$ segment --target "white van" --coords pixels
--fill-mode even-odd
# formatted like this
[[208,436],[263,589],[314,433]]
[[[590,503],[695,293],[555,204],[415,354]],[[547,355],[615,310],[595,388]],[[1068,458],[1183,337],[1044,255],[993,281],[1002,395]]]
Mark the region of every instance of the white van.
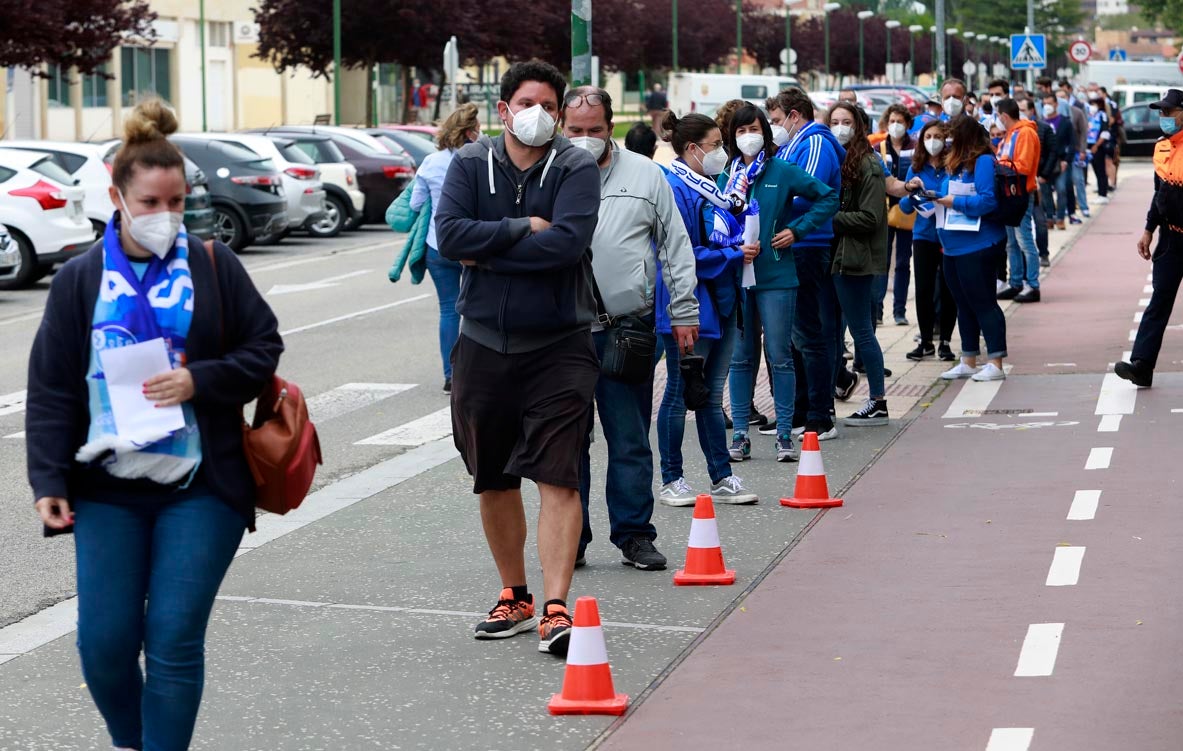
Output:
[[668,87],[669,108],[676,114],[680,116],[694,112],[702,113],[713,117],[720,106],[731,99],[744,99],[762,108],[768,98],[787,88],[801,86],[795,78],[786,76],[686,73],[672,73]]
[[1119,109],[1123,109],[1129,105],[1148,103],[1161,100],[1169,87],[1156,85],[1119,85],[1107,88],[1109,92]]

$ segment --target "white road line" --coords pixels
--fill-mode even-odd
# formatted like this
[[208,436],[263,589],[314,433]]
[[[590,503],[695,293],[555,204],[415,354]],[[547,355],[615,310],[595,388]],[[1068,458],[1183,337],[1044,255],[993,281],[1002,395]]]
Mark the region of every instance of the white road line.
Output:
[[[256,522],[257,533],[246,535],[235,557],[243,555],[283,536],[404,482],[459,456],[451,440],[441,440],[413,449],[325,487],[308,496],[300,508],[282,517],[269,514],[261,515]],[[32,651],[75,630],[77,619],[77,598],[73,597],[0,629],[0,663]]]
[[448,407],[384,432],[357,442],[353,445],[402,446],[417,446],[452,435],[452,425],[450,407]]
[[1133,322],[1139,324],[1142,322],[1143,316],[1143,311],[1138,311],[1134,313]]
[[1135,407],[1138,388],[1135,385],[1121,378],[1114,373],[1107,373],[1103,379],[1095,410],[1095,415],[1126,414],[1133,414]]
[[347,383],[311,398],[307,403],[310,417],[316,422],[322,423],[374,404],[397,394],[413,389],[418,384]]
[[1091,449],[1084,468],[1085,470],[1108,469],[1112,459],[1113,451],[1113,447],[1095,447]]
[[1150,298],[1141,298],[1138,303],[1139,307],[1144,307],[1148,306],[1150,302]]
[[1026,412],[1014,415],[1017,417],[1056,417],[1060,414],[1054,410],[1049,412]]
[[[962,388],[948,408],[941,419],[957,419],[969,416],[980,416],[986,411],[1002,386],[1003,381],[977,382],[967,378]],[[1009,374],[1012,365],[1004,365],[1004,371]]]
[[27,391],[23,390],[5,395],[0,395],[0,416],[22,413],[25,409],[27,395]]
[[1053,671],[1064,627],[1064,623],[1041,623],[1029,625],[1028,631],[1024,640],[1014,675],[1019,677],[1050,676]]
[[1045,367],[1077,367],[1077,363],[1073,362],[1064,362],[1060,363],[1047,363]]
[[339,316],[319,322],[279,332],[282,337],[314,329],[377,312],[426,299],[433,296],[430,294],[424,294],[387,304]]
[[1137,335],[1137,329],[1131,329],[1128,336],[1128,341],[1132,342],[1136,341]]
[[1143,294],[1153,294],[1153,286],[1147,283],[1142,290]]
[[1080,520],[1085,521],[1094,519],[1102,492],[1101,490],[1076,490],[1066,520]]
[[274,296],[327,289],[337,287],[341,281],[374,273],[372,269],[363,269],[311,282],[290,284],[275,284],[267,291],[266,296]]
[[1028,751],[1034,734],[1034,728],[996,728],[992,731],[985,751]]
[[43,311],[36,312],[10,318],[0,321],[0,326],[5,326],[27,321],[37,320],[43,317]]
[[1107,414],[1102,416],[1097,429],[1098,432],[1119,432],[1121,422],[1123,415],[1119,414]]
[[1176,414],[1183,413],[1183,409],[1171,409],[1171,413]]
[[24,439],[26,435],[25,431],[22,431],[5,436],[6,439]]
[[396,239],[392,236],[386,241],[347,249],[339,252],[319,255],[312,257],[272,263],[265,263],[255,266],[249,266],[245,269],[252,274],[289,268],[327,261],[374,251],[391,248]]
[[1081,565],[1086,548],[1082,546],[1055,547],[1053,558],[1045,584],[1049,586],[1072,586],[1078,584]]

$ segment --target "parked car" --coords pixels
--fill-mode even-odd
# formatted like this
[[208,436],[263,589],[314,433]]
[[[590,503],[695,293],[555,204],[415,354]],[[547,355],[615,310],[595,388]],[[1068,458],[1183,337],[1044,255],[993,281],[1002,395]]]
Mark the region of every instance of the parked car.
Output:
[[8,276],[14,273],[17,269],[21,261],[20,249],[16,242],[11,236],[4,225],[0,224],[0,279]]
[[309,233],[316,237],[334,237],[350,223],[361,219],[365,205],[365,194],[360,190],[356,167],[347,161],[341,151],[329,137],[322,135],[298,133],[270,133],[265,136],[280,143],[289,144],[310,158],[320,170],[325,192],[325,213],[323,218],[308,227]]
[[403,124],[382,124],[380,127],[384,129],[405,132],[435,143],[438,132],[438,128],[434,126]]
[[347,225],[345,229],[353,229],[364,223],[384,223],[386,209],[410,183],[415,173],[414,161],[408,156],[392,154],[387,147],[370,135],[358,129],[329,126],[280,126],[268,129],[258,129],[251,132],[265,132],[270,135],[295,133],[324,135],[331,139],[342,153],[347,161],[356,167],[360,188],[366,196],[365,206],[361,217]]
[[382,128],[366,128],[365,131],[376,138],[390,149],[391,153],[403,153],[408,155],[413,159],[416,169],[420,166],[425,158],[438,150],[434,142],[424,138],[419,135],[397,130]]
[[55,163],[74,178],[76,184],[85,190],[84,211],[94,230],[96,239],[100,237],[115,208],[109,194],[111,183],[109,168],[103,163],[103,148],[97,144],[48,141],[1,141],[0,148],[41,152],[49,155]]
[[73,184],[73,178],[54,162],[48,154],[30,151],[0,149],[0,223],[8,228],[8,233],[19,248],[20,258],[16,266],[0,279],[0,289],[14,289],[26,287],[51,272],[54,266],[86,251],[94,242],[93,230],[84,212],[85,190]]
[[[202,170],[189,157],[184,157],[185,163],[186,193],[183,221],[187,233],[203,241],[214,238],[214,224],[215,214],[210,193],[208,180]],[[102,150],[102,159],[108,170],[112,169],[115,156],[121,143],[119,139],[98,144]]]
[[239,252],[257,239],[284,231],[288,225],[287,201],[282,180],[274,162],[242,146],[208,139],[176,135],[168,138],[198,165],[208,178],[214,212],[214,237]]
[[204,133],[185,136],[192,138],[206,138],[238,145],[274,162],[280,174],[287,200],[288,224],[283,230],[270,236],[257,238],[257,242],[265,244],[278,241],[294,230],[307,230],[311,225],[323,220],[325,213],[325,193],[320,170],[312,159],[299,149],[294,148],[291,141],[282,142],[257,134],[215,133]]
[[1153,154],[1155,145],[1159,139],[1163,137],[1163,133],[1159,126],[1159,115],[1158,111],[1150,109],[1147,103],[1133,105],[1123,108],[1121,112],[1124,124],[1125,142],[1121,149],[1122,156],[1148,156]]

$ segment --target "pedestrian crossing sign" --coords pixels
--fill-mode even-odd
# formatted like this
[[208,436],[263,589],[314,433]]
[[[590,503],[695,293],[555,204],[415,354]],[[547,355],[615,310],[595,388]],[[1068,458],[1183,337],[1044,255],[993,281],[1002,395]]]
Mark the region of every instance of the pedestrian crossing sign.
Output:
[[1046,38],[1044,34],[1015,34],[1010,36],[1011,44],[1011,57],[1010,66],[1012,70],[1022,70],[1043,69],[1047,67]]

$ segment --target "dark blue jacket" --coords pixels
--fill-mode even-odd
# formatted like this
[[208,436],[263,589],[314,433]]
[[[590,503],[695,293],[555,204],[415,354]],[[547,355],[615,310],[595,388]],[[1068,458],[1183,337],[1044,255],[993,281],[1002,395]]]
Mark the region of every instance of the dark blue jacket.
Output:
[[[829,128],[817,122],[810,122],[788,143],[777,152],[777,157],[799,167],[831,188],[836,202],[842,187],[841,169],[847,151],[833,135]],[[834,236],[832,215],[837,209],[836,203],[834,209],[823,223],[807,235],[794,243],[794,248],[813,247],[829,248]],[[813,201],[799,195],[794,198],[790,223],[794,224],[811,210]]]
[[[534,165],[521,174],[507,157],[503,135],[493,139],[483,137],[458,151],[447,173],[435,219],[440,255],[451,260],[476,262],[463,270],[457,310],[463,316],[461,332],[480,344],[505,354],[533,351],[590,328],[596,316],[591,259],[591,246],[600,204],[600,174],[593,156],[557,135],[549,151]],[[551,222],[551,227],[540,233],[531,233],[529,217],[536,216]]]

